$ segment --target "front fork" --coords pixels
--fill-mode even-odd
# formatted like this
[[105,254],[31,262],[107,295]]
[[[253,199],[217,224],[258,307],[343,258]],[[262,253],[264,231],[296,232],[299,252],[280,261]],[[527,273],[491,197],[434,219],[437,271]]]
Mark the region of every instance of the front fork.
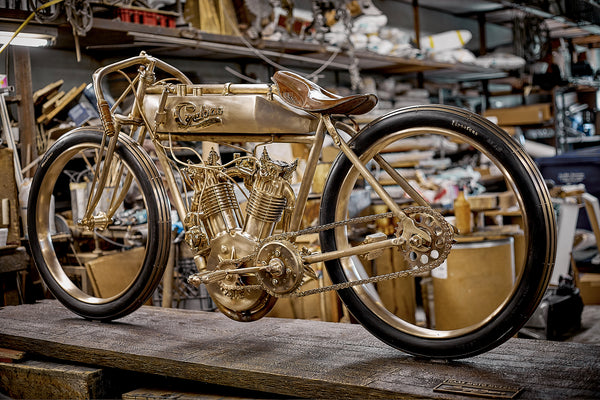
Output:
[[[131,173],[126,173],[121,187],[115,187],[111,196],[110,205],[106,212],[102,211],[93,216],[94,211],[104,192],[107,181],[110,175],[116,178],[116,182],[120,182],[120,178],[125,170],[123,162],[117,166],[113,165],[114,155],[119,138],[122,122],[132,126],[132,137],[137,131],[137,141],[141,145],[146,135],[146,128],[141,119],[141,102],[147,87],[154,82],[154,61],[150,60],[147,64],[140,66],[137,78],[137,88],[135,92],[135,97],[131,113],[127,118],[115,118],[108,107],[108,103],[103,99],[99,100],[100,115],[104,129],[103,137],[100,148],[96,157],[96,165],[86,208],[83,219],[77,222],[79,226],[92,231],[96,229],[103,231],[110,224],[120,204],[124,199],[132,182],[133,177]],[[107,140],[108,144],[104,150]]]

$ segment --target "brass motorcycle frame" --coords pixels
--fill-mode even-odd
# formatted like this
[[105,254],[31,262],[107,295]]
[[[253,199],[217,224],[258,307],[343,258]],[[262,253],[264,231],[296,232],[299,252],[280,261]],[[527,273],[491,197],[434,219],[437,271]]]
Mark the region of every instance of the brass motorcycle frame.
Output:
[[[181,220],[185,219],[187,211],[166,152],[159,142],[175,140],[203,141],[203,148],[216,148],[215,143],[247,142],[280,143],[303,143],[311,146],[289,228],[292,232],[299,229],[326,134],[331,135],[340,151],[344,153],[398,219],[403,229],[401,237],[361,245],[328,253],[317,253],[303,256],[303,262],[307,264],[362,254],[407,243],[414,248],[423,248],[430,240],[428,233],[416,227],[413,220],[404,213],[350,147],[351,141],[345,142],[338,130],[354,137],[358,132],[347,124],[334,123],[329,115],[307,112],[287,106],[279,97],[276,86],[268,84],[194,84],[179,70],[143,52],[140,55],[99,69],[92,76],[104,131],[102,151],[106,142],[103,167],[97,164],[84,218],[78,223],[88,229],[105,229],[122,201],[132,181],[132,176],[128,174],[121,190],[113,193],[111,206],[106,213],[92,215],[101,197],[110,169],[119,134],[126,125],[130,127],[129,135],[141,145],[148,134],[154,145],[175,208]],[[135,91],[131,112],[126,116],[116,114],[115,107],[110,107],[101,88],[101,80],[107,75],[135,65],[140,65],[136,78],[131,81],[129,87],[116,102]],[[421,207],[429,205],[382,157],[378,156],[374,158]],[[174,77],[179,83],[157,85],[154,72],[157,68]],[[199,268],[205,267],[205,260],[198,256],[194,259]]]
[[[172,277],[165,274],[172,242],[171,214],[175,208],[183,224],[185,241],[198,268],[186,280],[193,285],[203,284],[218,310],[238,322],[255,321],[267,315],[280,297],[299,297],[335,290],[352,315],[378,338],[396,348],[420,356],[444,359],[469,357],[491,349],[513,336],[539,306],[550,278],[556,251],[556,220],[551,198],[537,167],[518,142],[491,122],[464,109],[440,105],[418,106],[395,110],[358,129],[327,113],[364,113],[375,105],[374,95],[337,96],[292,73],[280,70],[273,76],[274,84],[193,84],[181,71],[144,53],[99,69],[92,77],[103,127],[81,127],[63,136],[47,151],[33,179],[28,204],[28,230],[32,255],[49,290],[72,311],[88,319],[113,320],[135,311],[155,291],[161,281],[172,284]],[[407,306],[400,310],[398,301],[414,297],[413,280],[384,281],[425,275],[439,267],[427,286],[453,273],[444,262],[460,252],[453,239],[471,241],[475,236],[462,235],[405,180],[423,177],[418,170],[439,171],[449,161],[490,168],[493,187],[510,191],[518,210],[519,228],[507,240],[520,245],[496,260],[503,263],[513,257],[514,265],[499,268],[474,258],[470,268],[454,268],[473,280],[456,279],[458,291],[436,297],[451,313],[435,311],[435,303],[428,303],[424,321]],[[110,228],[110,234],[146,230],[140,241],[127,242],[127,234],[122,235],[124,247],[136,247],[130,277],[118,277],[117,293],[83,290],[67,271],[79,249],[55,249],[51,229],[52,196],[64,188],[62,174],[84,187],[71,196],[78,225],[102,239],[102,230]],[[317,226],[301,227],[326,134],[340,150],[324,186]],[[271,143],[305,143],[310,147],[299,187],[291,186],[297,163],[270,158],[266,145]],[[489,296],[479,277],[495,279],[488,268],[503,270],[495,296]],[[321,253],[300,247],[301,235],[319,233]],[[443,325],[436,316],[452,316],[458,307],[474,318]],[[222,144],[241,151],[226,163],[216,152]],[[112,104],[102,87],[110,80],[120,92]],[[399,187],[411,198],[400,208],[387,192],[400,194]],[[416,164],[407,150],[418,150],[433,162]],[[437,172],[430,176],[437,187],[455,183]],[[183,141],[202,142],[202,150],[186,145]],[[363,197],[374,207],[364,216]],[[318,278],[317,288],[302,285]],[[325,270],[332,284],[327,284],[320,272]],[[444,299],[465,301],[466,307]],[[325,262],[325,269],[310,264]],[[130,257],[129,253],[119,252],[117,257]],[[471,295],[471,289],[483,290]]]

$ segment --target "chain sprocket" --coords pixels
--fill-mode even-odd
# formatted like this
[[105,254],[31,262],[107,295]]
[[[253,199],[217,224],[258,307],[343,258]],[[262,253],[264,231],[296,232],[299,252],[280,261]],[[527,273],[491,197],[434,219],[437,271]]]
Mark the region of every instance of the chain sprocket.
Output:
[[[431,208],[425,207],[411,207],[403,210],[414,222],[416,227],[426,232],[430,235],[431,239],[430,243],[422,243],[419,237],[414,237],[408,242],[402,243],[401,248],[405,255],[408,263],[411,268],[418,268],[428,265],[434,265],[432,269],[440,265],[447,257],[451,249],[454,230],[441,214]],[[401,237],[403,232],[402,224],[398,223],[396,229],[395,233],[397,237]]]
[[296,248],[294,244],[288,241],[280,241],[268,242],[260,248],[256,257],[256,264],[269,265],[269,269],[259,271],[257,274],[262,286],[271,293],[282,294],[291,292],[295,290],[301,285],[304,274],[304,267],[300,253]]

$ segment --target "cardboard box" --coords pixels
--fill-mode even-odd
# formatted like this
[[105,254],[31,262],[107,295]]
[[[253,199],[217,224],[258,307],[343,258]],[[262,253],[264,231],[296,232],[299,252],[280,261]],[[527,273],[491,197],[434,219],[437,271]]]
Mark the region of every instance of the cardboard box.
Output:
[[[540,171],[545,179],[550,179],[559,185],[576,185],[581,184],[585,185],[586,192],[593,196],[600,198],[600,147],[596,146],[568,152],[553,157],[537,158],[536,162]],[[583,229],[591,230],[588,215],[584,212],[580,211],[578,215],[577,227]]]
[[130,285],[137,275],[142,264],[145,252],[145,247],[138,247],[130,250],[103,256],[85,263],[87,273],[93,289],[94,295],[100,297],[107,298],[118,294]]
[[575,277],[575,281],[576,287],[580,289],[580,294],[585,305],[600,304],[600,273],[596,273],[580,272],[576,270]]
[[539,124],[552,119],[552,109],[550,103],[540,103],[542,104],[526,105],[517,107],[496,109],[489,109],[484,112],[484,117],[493,117],[497,119],[497,124],[503,126],[513,126],[520,125]]

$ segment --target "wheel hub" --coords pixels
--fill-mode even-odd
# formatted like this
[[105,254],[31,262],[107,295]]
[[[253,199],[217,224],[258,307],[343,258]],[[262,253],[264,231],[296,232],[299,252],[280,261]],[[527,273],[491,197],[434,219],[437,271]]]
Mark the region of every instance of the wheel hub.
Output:
[[[403,211],[414,221],[414,225],[419,229],[428,233],[431,239],[429,243],[425,243],[420,236],[416,235],[411,236],[409,240],[402,245],[401,248],[410,267],[416,268],[433,263],[439,266],[447,257],[451,249],[454,231],[452,227],[444,218],[441,214],[430,208],[426,207],[411,207]],[[395,233],[397,237],[401,237],[403,233],[403,225],[398,223]]]

